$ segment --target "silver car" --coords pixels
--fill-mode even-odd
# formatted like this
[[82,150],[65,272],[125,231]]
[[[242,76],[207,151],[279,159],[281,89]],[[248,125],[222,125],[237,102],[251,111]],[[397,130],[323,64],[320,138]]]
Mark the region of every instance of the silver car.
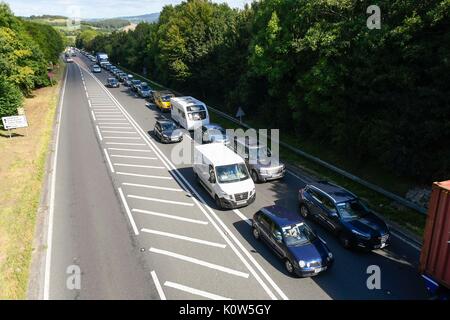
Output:
[[283,178],[285,174],[285,165],[277,160],[273,159],[270,149],[265,145],[259,144],[257,139],[250,137],[245,137],[239,138],[235,136],[233,139],[232,149],[245,160],[248,169],[254,182],[256,183],[279,179]]

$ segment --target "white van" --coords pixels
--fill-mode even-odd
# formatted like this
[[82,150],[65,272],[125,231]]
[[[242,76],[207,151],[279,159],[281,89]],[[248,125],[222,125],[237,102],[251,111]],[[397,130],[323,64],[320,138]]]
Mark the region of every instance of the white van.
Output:
[[173,120],[176,121],[179,125],[187,130],[192,130],[203,125],[209,124],[209,116],[208,111],[206,105],[202,102],[192,97],[175,97],[170,99],[171,105],[171,115]]
[[246,206],[253,202],[256,196],[255,186],[243,159],[223,144],[206,144],[196,146],[194,153],[194,162],[193,169],[196,177],[206,190],[215,200],[217,206],[222,209],[227,208],[231,209]]

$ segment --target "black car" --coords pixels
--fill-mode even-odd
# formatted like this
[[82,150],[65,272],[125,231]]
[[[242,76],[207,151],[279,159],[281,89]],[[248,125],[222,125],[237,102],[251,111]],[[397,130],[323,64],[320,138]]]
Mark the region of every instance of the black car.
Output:
[[162,142],[164,143],[179,142],[183,140],[183,134],[181,130],[179,130],[177,126],[173,121],[169,120],[157,120],[153,131],[154,135]]
[[120,83],[118,82],[116,78],[108,78],[107,81],[106,86],[110,88],[116,88],[120,87]]
[[380,249],[387,246],[390,235],[389,230],[385,222],[368,209],[366,205],[354,194],[343,188],[325,181],[307,185],[299,191],[299,196],[300,214],[305,218],[310,218],[315,220],[338,237],[342,245],[347,248],[352,247],[357,247],[369,250]]
[[263,239],[276,254],[284,260],[285,267],[289,274],[295,274],[302,277],[310,276],[314,276],[330,268],[334,260],[333,255],[323,240],[315,234],[315,233],[301,217],[296,213],[279,206],[275,205],[263,208],[256,213],[253,218],[253,226],[252,231],[254,238],[258,240]]

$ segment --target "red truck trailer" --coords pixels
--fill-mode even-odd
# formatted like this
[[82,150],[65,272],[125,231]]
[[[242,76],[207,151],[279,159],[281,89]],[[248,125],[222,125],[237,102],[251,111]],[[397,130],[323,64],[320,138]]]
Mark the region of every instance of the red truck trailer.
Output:
[[424,235],[424,240],[421,252],[419,269],[425,281],[427,288],[434,297],[441,299],[450,299],[450,181],[436,182],[433,185]]

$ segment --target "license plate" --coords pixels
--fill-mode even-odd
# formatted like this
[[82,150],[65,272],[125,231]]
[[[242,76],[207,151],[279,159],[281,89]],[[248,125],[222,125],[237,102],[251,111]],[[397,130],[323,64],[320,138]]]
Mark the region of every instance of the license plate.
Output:
[[321,267],[323,268],[316,268],[314,269],[314,273],[318,273],[326,269],[326,267]]
[[246,204],[246,201],[237,201],[236,203],[237,205],[241,205]]

